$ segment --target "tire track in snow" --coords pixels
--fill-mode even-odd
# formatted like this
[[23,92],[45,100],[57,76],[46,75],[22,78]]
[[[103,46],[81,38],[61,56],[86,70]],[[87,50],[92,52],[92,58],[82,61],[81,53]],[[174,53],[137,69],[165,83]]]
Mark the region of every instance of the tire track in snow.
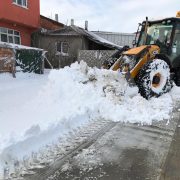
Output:
[[[29,168],[25,174],[21,174],[20,176],[23,176],[22,179],[29,180],[36,180],[34,179],[42,180],[46,179],[62,167],[66,161],[74,156],[84,149],[92,145],[98,138],[102,136],[111,129],[118,123],[116,122],[109,121],[103,120],[98,120],[94,122],[87,128],[89,129],[82,129],[84,130],[78,133],[80,134],[71,141],[75,141],[65,147],[65,149],[66,153],[62,154],[63,155],[57,158],[52,162],[43,167],[42,164],[36,164],[36,166]],[[71,149],[70,145],[75,146],[75,147]]]

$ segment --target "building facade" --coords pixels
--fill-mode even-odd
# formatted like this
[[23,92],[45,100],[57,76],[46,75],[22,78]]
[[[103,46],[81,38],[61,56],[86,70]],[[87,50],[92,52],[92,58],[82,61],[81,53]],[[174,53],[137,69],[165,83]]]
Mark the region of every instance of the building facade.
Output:
[[49,18],[42,15],[40,15],[40,24],[41,28],[45,29],[46,30],[56,30],[60,29],[64,27],[64,24],[59,22],[57,21],[59,20],[54,20]]
[[133,41],[135,38],[135,33],[124,33],[112,32],[98,31],[94,31],[92,32],[103,38],[111,42],[120,46],[122,46],[129,45],[127,46],[132,47],[133,43]]
[[0,0],[0,41],[3,42],[18,44],[29,46],[31,45],[31,34],[35,31],[40,28],[40,4],[39,0]]
[[[54,68],[63,68],[64,66],[68,66],[72,63],[78,60],[78,54],[80,50],[116,50],[121,48],[121,47],[110,42],[104,39],[89,31],[74,25],[70,26],[66,26],[63,28],[58,30],[52,31],[48,31],[44,32],[40,31],[35,33],[33,33],[32,40],[32,45],[39,48],[43,49],[47,51],[47,57]],[[48,64],[44,64],[47,65],[48,68]]]

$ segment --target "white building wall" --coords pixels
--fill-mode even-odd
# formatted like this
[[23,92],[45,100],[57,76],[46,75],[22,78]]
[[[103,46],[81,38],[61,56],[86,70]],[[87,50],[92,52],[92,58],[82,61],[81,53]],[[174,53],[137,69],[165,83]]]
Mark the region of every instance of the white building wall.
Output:
[[131,47],[132,47],[133,40],[135,39],[135,34],[131,33],[118,33],[108,32],[98,31],[94,31],[92,32],[107,40],[111,42],[120,46],[124,46],[127,45]]

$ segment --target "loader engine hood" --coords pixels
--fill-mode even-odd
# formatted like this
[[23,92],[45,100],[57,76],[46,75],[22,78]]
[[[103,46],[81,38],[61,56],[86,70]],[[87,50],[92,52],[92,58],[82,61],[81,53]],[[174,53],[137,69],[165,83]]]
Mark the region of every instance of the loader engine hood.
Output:
[[154,55],[159,53],[160,52],[160,48],[156,45],[141,45],[143,46],[133,48],[128,50],[123,53],[125,55],[139,55],[145,51],[147,52],[147,48],[149,51],[150,55]]
[[128,73],[130,78],[135,78],[139,71],[147,61],[154,59],[155,55],[160,53],[160,49],[158,46],[154,45],[144,45],[142,46],[130,49],[122,53],[122,55],[117,62],[113,65],[112,70],[118,70],[118,68],[120,72],[124,74]]
[[138,54],[146,48],[148,47],[145,45],[144,46],[136,47],[128,50],[123,53],[125,55],[137,55]]

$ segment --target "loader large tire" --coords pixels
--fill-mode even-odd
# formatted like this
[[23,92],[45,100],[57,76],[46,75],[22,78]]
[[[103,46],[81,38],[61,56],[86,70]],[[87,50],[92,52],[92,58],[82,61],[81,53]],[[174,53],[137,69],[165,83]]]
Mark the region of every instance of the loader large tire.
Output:
[[143,67],[140,71],[136,79],[136,82],[139,89],[140,94],[145,98],[148,99],[154,96],[157,97],[167,92],[172,88],[172,84],[170,78],[170,69],[167,63],[164,61],[160,59],[155,59],[152,61],[150,61],[146,64]]
[[178,86],[180,86],[180,68],[178,68],[177,70],[176,68],[175,77],[175,84]]

